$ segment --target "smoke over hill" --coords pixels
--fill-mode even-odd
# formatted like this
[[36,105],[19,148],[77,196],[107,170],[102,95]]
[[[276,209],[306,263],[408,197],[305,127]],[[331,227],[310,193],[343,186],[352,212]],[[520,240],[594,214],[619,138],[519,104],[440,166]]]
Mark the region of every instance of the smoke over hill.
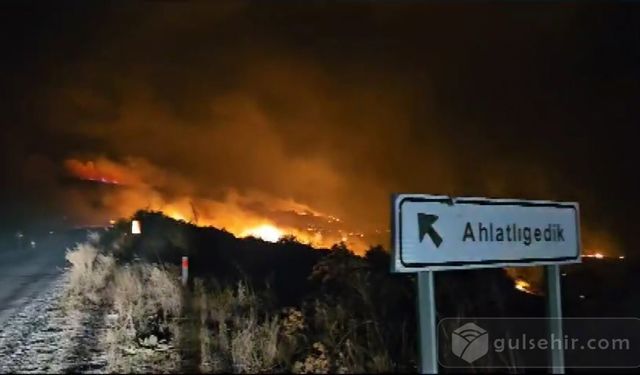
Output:
[[[62,8],[53,7],[60,19],[41,14],[43,28],[32,31],[32,38],[46,38],[26,65],[22,55],[4,63],[24,67],[8,82],[13,105],[2,150],[9,156],[5,170],[7,221],[17,227],[36,218],[65,216],[73,224],[100,223],[145,208],[163,210],[171,216],[227,228],[238,234],[266,225],[307,240],[324,244],[344,240],[356,249],[388,241],[388,201],[391,192],[421,192],[459,196],[483,196],[580,201],[583,209],[585,245],[615,252],[617,237],[610,234],[629,208],[616,199],[605,204],[596,198],[604,191],[626,196],[628,187],[603,183],[620,177],[625,161],[605,168],[607,155],[591,153],[596,134],[583,126],[606,118],[583,111],[590,99],[579,95],[563,101],[548,93],[555,90],[563,98],[586,87],[609,87],[606,81],[583,82],[576,73],[576,56],[592,51],[577,41],[587,13],[568,6],[535,21],[519,11],[508,16],[487,8],[487,18],[469,10],[461,11],[426,5],[414,8],[381,4],[356,4],[333,9],[315,5],[305,8],[292,5],[265,8],[258,4],[220,5],[167,3],[150,8],[141,3],[116,9],[81,7],[77,12],[60,15]],[[114,187],[87,189],[67,182],[62,176],[85,179]],[[554,56],[552,67],[541,63],[543,56]],[[611,175],[594,181],[593,170]],[[460,22],[443,24],[444,16],[453,16]],[[133,34],[120,25],[137,25]],[[625,118],[607,126],[624,126]],[[579,31],[567,32],[558,23]],[[597,71],[601,65],[580,68]],[[561,122],[568,130],[556,131]]]

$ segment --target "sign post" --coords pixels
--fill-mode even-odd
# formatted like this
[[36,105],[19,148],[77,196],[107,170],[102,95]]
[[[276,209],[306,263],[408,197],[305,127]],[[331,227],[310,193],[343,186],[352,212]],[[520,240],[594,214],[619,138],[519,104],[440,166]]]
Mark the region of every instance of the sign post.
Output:
[[[580,247],[579,208],[577,203],[478,198],[455,198],[418,194],[399,194],[392,197],[392,236],[393,258],[391,266],[392,272],[417,272],[420,371],[424,373],[437,373],[436,311],[435,306],[433,272],[443,270],[546,265],[548,299],[549,333],[562,338],[559,264],[580,262]],[[554,373],[563,373],[564,367],[562,347],[551,351],[551,366]]]
[[[556,338],[563,338],[561,298],[560,279],[559,265],[549,265],[545,267],[545,273],[547,286],[546,290],[547,298],[547,314],[550,319],[548,327],[549,334]],[[550,354],[551,369],[553,374],[564,374],[564,357],[563,348],[559,346],[555,348],[552,344]]]
[[437,356],[436,319],[434,288],[434,272],[428,271],[422,271],[417,273],[417,288],[418,298],[417,298],[419,330],[419,348],[420,366],[419,373],[426,374],[437,373],[438,365]]

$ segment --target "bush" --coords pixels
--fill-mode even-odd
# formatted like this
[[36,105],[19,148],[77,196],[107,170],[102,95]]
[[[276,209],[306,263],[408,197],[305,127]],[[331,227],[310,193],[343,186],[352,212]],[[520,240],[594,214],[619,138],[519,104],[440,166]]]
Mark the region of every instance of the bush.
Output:
[[254,292],[243,282],[239,282],[235,288],[229,288],[207,291],[204,287],[202,281],[198,280],[196,284],[196,301],[201,320],[201,331],[200,336],[202,356],[201,370],[205,372],[224,372],[245,373],[272,372],[279,364],[279,346],[281,330],[281,323],[278,315],[269,316],[265,313],[260,300]]
[[[269,372],[323,373],[336,372],[348,373],[361,372],[387,372],[395,369],[386,346],[384,329],[381,321],[375,320],[375,313],[363,304],[361,310],[351,310],[339,301],[333,300],[334,304],[318,299],[303,310],[291,307],[278,311],[271,310],[269,301],[259,296],[244,282],[240,282],[234,287],[207,289],[201,280],[196,280],[195,285],[194,301],[200,317],[199,337],[201,358],[200,370],[204,372],[223,372],[246,373]],[[405,346],[406,351],[414,352]]]
[[[127,348],[148,346],[151,339],[171,341],[180,345],[181,365],[192,371],[215,372],[413,372],[417,370],[416,350],[417,344],[414,276],[389,274],[390,254],[380,247],[371,248],[364,257],[355,256],[343,245],[334,246],[331,250],[316,250],[287,238],[277,243],[269,243],[256,239],[237,239],[229,233],[212,228],[203,228],[172,220],[157,213],[139,212],[137,217],[143,221],[143,234],[136,236],[127,235],[128,223],[123,221],[100,236],[93,236],[91,243],[79,245],[66,256],[73,265],[69,275],[72,294],[111,308],[114,313],[107,340],[113,362],[118,364]],[[442,317],[477,316],[503,316],[506,312],[528,314],[544,305],[537,299],[514,290],[512,281],[500,270],[470,271],[438,273],[437,284],[438,315]],[[192,288],[181,288],[178,282],[180,258],[189,255]],[[96,242],[116,256],[99,254]],[[112,370],[129,370],[129,367],[117,365]]]
[[179,335],[179,324],[174,320],[182,314],[182,292],[175,277],[165,270],[158,266],[139,263],[133,263],[116,269],[109,291],[112,300],[113,318],[106,336],[106,342],[111,366],[110,370],[119,371],[131,371],[130,366],[123,366],[123,353],[135,352],[135,347],[148,347],[155,348],[161,343],[168,343]]
[[[100,240],[96,234],[90,234],[88,242],[79,244],[74,248],[67,251],[66,258],[71,264],[68,274],[68,282],[66,292],[67,307],[72,309],[89,306],[99,307],[110,312],[107,316],[107,329],[103,338],[108,357],[109,371],[132,371],[133,360],[126,356],[136,352],[137,348],[165,346],[173,339],[179,335],[179,325],[175,320],[182,315],[182,289],[177,280],[177,269],[138,262],[117,265],[114,256],[101,254],[98,244]],[[166,369],[161,362],[159,369]]]
[[87,302],[98,304],[104,303],[103,296],[103,292],[107,285],[115,267],[115,260],[112,256],[100,254],[97,247],[91,243],[80,243],[74,248],[67,251],[65,257],[72,265],[68,273],[67,301],[73,306],[79,303],[83,304]]

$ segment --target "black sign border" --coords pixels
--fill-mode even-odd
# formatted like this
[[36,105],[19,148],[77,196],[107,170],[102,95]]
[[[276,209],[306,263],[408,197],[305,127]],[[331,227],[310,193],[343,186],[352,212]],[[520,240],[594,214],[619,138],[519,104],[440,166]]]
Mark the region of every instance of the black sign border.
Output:
[[[395,239],[396,231],[399,239],[398,245],[399,259],[402,265],[407,268],[448,267],[460,267],[478,265],[504,264],[516,266],[522,264],[527,264],[541,262],[565,262],[576,261],[580,259],[580,249],[581,245],[580,234],[580,221],[578,210],[574,204],[555,202],[539,202],[523,200],[498,200],[471,198],[450,198],[446,197],[432,198],[411,196],[403,197],[398,204],[399,215],[398,220],[398,231],[395,226],[395,203],[398,196],[394,196],[393,200],[394,204],[393,216],[394,226],[393,230],[394,238],[393,245],[396,245]],[[499,259],[501,260],[490,259],[478,261],[455,261],[436,263],[408,263],[403,260],[402,243],[402,207],[405,202],[436,202],[446,204],[461,204],[503,206],[538,207],[550,207],[566,209],[568,208],[573,210],[576,217],[576,236],[577,242],[576,255],[572,257],[540,258],[526,258],[511,260]]]

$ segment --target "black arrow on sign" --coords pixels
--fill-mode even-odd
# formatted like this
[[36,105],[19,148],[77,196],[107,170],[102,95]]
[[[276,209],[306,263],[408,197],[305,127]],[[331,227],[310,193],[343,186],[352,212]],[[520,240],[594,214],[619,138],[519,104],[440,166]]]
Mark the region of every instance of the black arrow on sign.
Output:
[[422,213],[418,213],[419,239],[420,242],[422,242],[426,233],[427,233],[437,248],[439,247],[443,240],[441,236],[437,233],[433,227],[433,225],[437,220],[439,216],[427,214]]

